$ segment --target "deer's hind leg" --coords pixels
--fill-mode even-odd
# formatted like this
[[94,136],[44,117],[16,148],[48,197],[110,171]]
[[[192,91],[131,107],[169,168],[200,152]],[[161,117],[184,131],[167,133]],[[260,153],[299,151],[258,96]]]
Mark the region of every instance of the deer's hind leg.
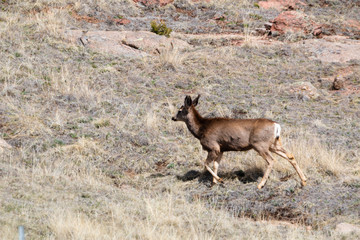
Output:
[[260,151],[262,150],[256,150],[260,155],[260,156],[264,158],[264,159],[268,164],[267,169],[266,169],[262,179],[258,185],[258,189],[261,189],[265,184],[268,178],[273,166],[275,161],[268,150]]
[[281,139],[280,138],[276,140],[276,141],[272,148],[270,148],[270,152],[271,151],[289,161],[294,168],[298,174],[302,182],[301,181],[302,186],[306,186],[306,182],[307,180],[305,176],[299,166],[295,160],[294,156],[290,153],[283,147],[281,143]]

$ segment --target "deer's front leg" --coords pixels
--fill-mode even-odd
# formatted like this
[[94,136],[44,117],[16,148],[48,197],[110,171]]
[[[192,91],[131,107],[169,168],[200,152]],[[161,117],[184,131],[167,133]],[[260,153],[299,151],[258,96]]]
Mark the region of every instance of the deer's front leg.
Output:
[[[223,153],[224,152],[220,152],[216,159],[215,160],[213,165],[215,166],[213,167],[215,175],[219,174],[218,173],[218,169]],[[216,184],[217,182],[217,181],[214,177],[213,179],[213,183]]]
[[[217,183],[217,181],[223,183],[223,180],[219,177],[217,175],[217,171],[219,163],[222,153],[218,151],[209,151],[205,164],[205,168],[210,172],[213,177],[213,183]],[[214,167],[215,173],[209,166],[210,162],[211,163],[214,162]],[[216,160],[218,160],[219,158],[219,161]]]

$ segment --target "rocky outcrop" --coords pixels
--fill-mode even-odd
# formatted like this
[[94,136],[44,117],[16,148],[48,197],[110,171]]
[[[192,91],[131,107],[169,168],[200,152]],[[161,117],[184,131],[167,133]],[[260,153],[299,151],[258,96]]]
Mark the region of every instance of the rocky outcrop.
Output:
[[[354,40],[339,36],[325,36],[321,39],[309,39],[304,41],[300,43],[303,48],[312,53],[312,55],[310,58],[319,60],[323,62],[337,62],[342,63],[353,60],[360,61],[360,45],[359,41]],[[336,44],[333,43],[336,42]]]
[[174,47],[180,50],[187,48],[190,45],[185,41],[173,38],[168,38],[151,32],[141,31],[136,32],[132,31],[93,31],[71,30],[65,31],[65,36],[69,41],[80,44],[93,50],[122,55],[130,57],[143,57],[151,54],[155,54],[164,49],[168,49]]
[[265,1],[261,1],[258,3],[261,8],[268,9],[276,9],[280,11],[285,10],[295,10],[306,5],[305,3],[299,0],[269,0]]
[[314,30],[319,28],[319,26],[317,25],[304,14],[304,13],[296,11],[285,11],[281,13],[272,21],[271,32],[278,32],[279,34],[283,34],[289,31],[296,32],[312,33]]

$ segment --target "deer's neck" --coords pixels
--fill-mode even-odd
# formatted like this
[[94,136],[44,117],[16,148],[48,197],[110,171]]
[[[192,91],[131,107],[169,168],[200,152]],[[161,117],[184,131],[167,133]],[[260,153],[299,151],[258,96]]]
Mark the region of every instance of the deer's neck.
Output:
[[197,112],[195,108],[194,109],[193,107],[188,110],[190,111],[189,113],[188,120],[187,118],[186,124],[189,130],[196,138],[200,139],[200,131],[204,122],[204,118]]

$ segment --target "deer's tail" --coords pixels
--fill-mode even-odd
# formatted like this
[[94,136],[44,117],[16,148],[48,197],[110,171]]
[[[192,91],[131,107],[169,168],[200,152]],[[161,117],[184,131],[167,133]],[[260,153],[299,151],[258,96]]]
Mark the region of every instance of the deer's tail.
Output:
[[277,123],[275,123],[274,131],[275,139],[276,140],[278,140],[280,138],[281,126]]

